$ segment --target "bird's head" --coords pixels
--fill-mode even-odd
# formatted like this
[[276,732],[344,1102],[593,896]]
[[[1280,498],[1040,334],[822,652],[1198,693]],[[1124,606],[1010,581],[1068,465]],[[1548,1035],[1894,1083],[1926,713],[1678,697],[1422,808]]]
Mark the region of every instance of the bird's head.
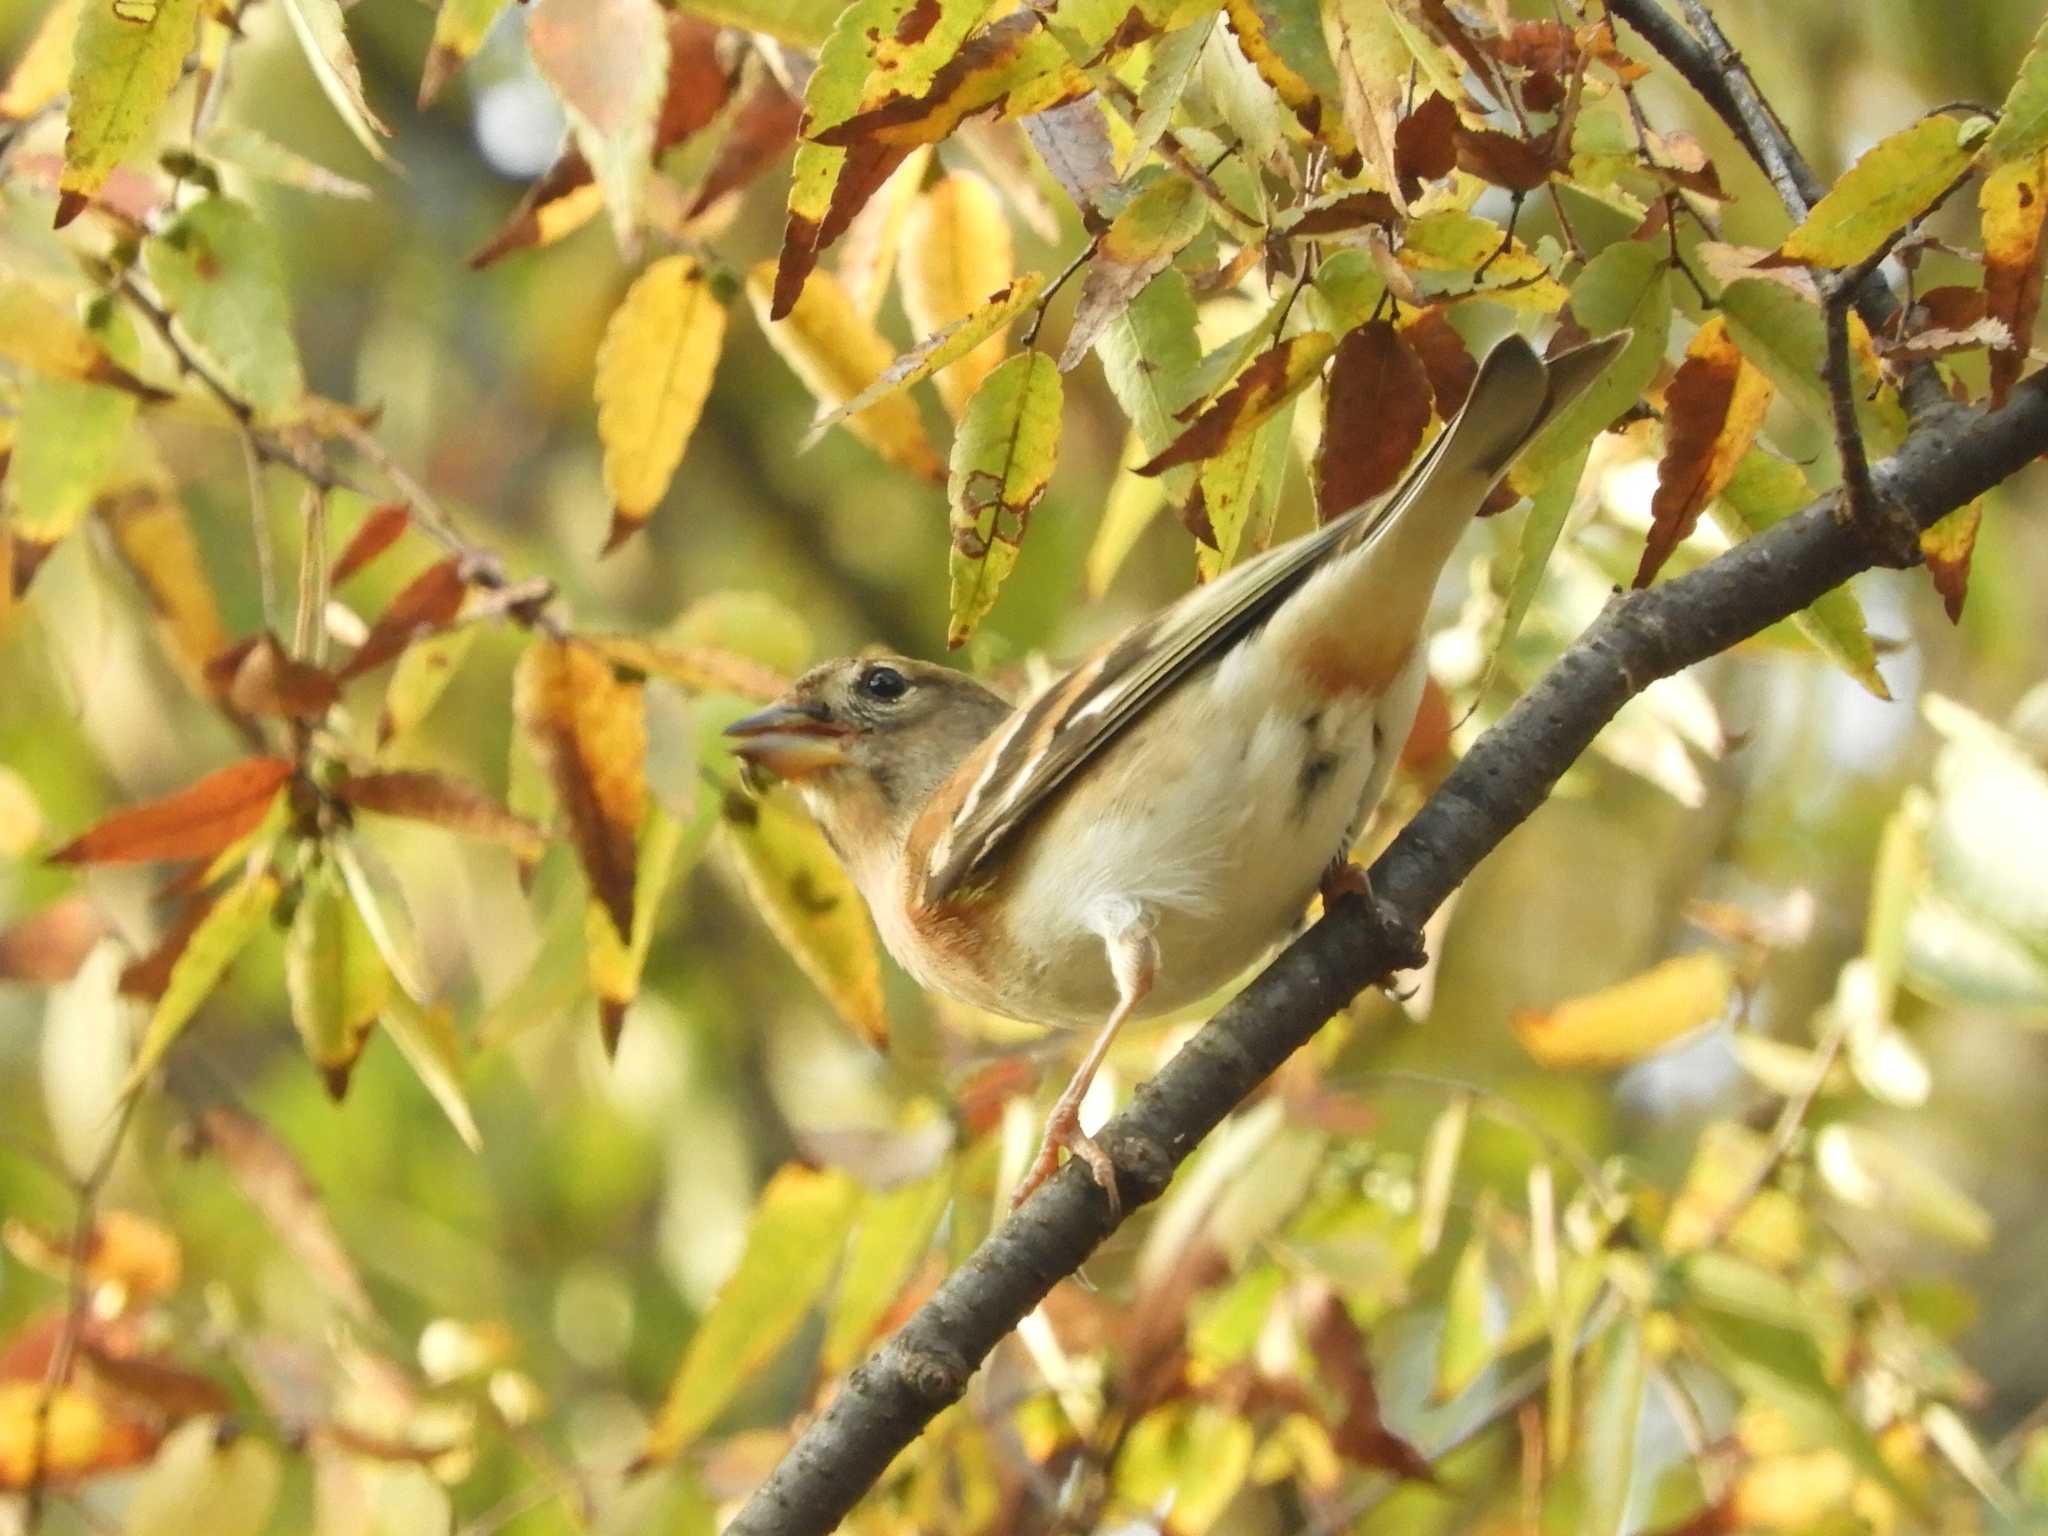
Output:
[[879,843],[898,849],[918,811],[967,755],[1010,713],[1008,704],[961,672],[897,656],[862,656],[826,662],[804,674],[780,700],[726,728],[752,783],[765,773],[791,782],[844,860],[853,864]]

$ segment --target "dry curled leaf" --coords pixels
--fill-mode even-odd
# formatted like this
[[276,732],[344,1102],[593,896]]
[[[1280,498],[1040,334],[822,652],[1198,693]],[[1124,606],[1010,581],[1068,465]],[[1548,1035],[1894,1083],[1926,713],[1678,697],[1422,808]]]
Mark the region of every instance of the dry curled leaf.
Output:
[[1770,381],[1736,347],[1724,318],[1716,314],[1695,335],[1667,391],[1664,422],[1666,445],[1658,470],[1658,487],[1652,502],[1652,527],[1633,583],[1639,588],[1648,585],[1664,562],[1693,529],[1706,506],[1725,489],[1760,428],[1773,393]]

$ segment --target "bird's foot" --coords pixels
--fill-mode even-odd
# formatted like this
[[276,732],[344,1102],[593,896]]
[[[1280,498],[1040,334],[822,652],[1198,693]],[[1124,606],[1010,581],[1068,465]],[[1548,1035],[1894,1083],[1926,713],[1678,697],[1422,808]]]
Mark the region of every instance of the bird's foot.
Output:
[[1399,1002],[1406,995],[1388,985],[1395,973],[1422,968],[1427,962],[1427,950],[1420,930],[1397,919],[1375,898],[1367,869],[1341,854],[1325,869],[1319,886],[1326,912],[1344,897],[1361,897],[1365,918],[1376,932],[1378,941],[1391,958],[1381,983]]
[[1105,1194],[1113,1221],[1120,1217],[1121,1210],[1115,1169],[1112,1160],[1100,1144],[1081,1129],[1078,1096],[1071,1103],[1064,1095],[1048,1119],[1037,1157],[1011,1196],[1011,1207],[1015,1209],[1058,1169],[1060,1149],[1064,1148],[1087,1165],[1095,1181]]

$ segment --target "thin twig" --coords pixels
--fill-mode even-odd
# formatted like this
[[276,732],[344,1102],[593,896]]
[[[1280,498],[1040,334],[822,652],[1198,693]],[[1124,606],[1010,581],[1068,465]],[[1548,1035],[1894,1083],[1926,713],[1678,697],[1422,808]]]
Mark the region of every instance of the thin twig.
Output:
[[67,1303],[64,1317],[33,1415],[23,1532],[32,1534],[39,1525],[47,1489],[50,1420],[55,1398],[69,1378],[82,1335],[89,1304],[88,1266],[98,1222],[98,1199],[116,1164],[141,1096],[131,1093],[124,1095],[107,1139],[84,1178],[77,1184],[77,1207],[67,1253]]
[[268,498],[262,472],[263,456],[254,433],[246,422],[239,422],[239,439],[243,452],[253,544],[257,563],[260,604],[265,630],[275,632],[277,620],[274,558],[269,522]]
[[324,618],[328,592],[327,493],[322,487],[308,484],[302,498],[303,523],[293,655],[298,659],[319,667],[324,650],[325,629]]

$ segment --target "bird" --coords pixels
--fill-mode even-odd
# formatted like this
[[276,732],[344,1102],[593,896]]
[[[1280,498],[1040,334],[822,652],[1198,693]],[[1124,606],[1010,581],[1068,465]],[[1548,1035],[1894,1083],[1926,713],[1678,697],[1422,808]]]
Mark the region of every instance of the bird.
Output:
[[1543,359],[1519,333],[1497,342],[1479,365],[1466,402],[1393,490],[1249,560],[1139,621],[1016,705],[960,671],[904,656],[867,654],[828,661],[805,672],[776,702],[726,728],[750,782],[787,781],[864,898],[885,946],[918,983],[976,1007],[1036,1024],[1094,1026],[1088,1051],[1051,1110],[1037,1157],[1014,1193],[1019,1202],[1057,1168],[1062,1148],[1082,1160],[1117,1211],[1115,1165],[1079,1123],[1081,1099],[1125,1023],[1186,1008],[1235,978],[1295,929],[1314,895],[1361,889],[1380,918],[1349,851],[1378,803],[1416,715],[1427,675],[1423,631],[1436,584],[1462,534],[1524,446],[1588,387],[1627,342],[1626,331]]

